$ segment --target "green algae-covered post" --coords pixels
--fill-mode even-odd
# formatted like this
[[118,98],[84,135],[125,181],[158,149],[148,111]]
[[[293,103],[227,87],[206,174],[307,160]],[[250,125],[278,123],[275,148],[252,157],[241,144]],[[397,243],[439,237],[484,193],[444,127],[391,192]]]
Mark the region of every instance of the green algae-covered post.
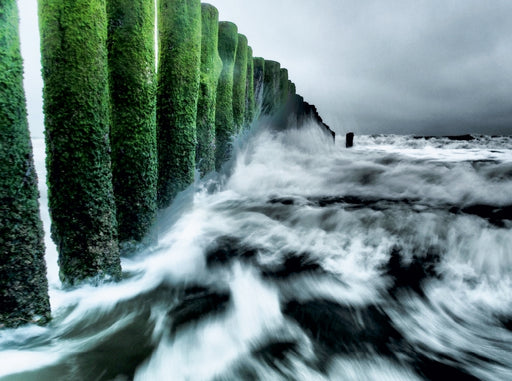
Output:
[[159,59],[157,101],[157,137],[159,173],[158,178],[158,205],[162,208],[169,206],[176,195],[194,181],[196,141],[196,121],[200,74],[201,40],[201,6],[199,0],[159,0]]
[[49,195],[49,205],[52,222],[52,237],[58,248],[61,280],[68,285],[89,278],[120,277],[121,271],[117,235],[115,203],[113,195],[109,136],[109,103],[107,53],[107,21],[105,0],[76,0],[69,2],[58,0],[39,0],[39,19],[41,36],[44,107]]
[[294,98],[295,99],[295,103],[297,115],[297,121],[298,125],[302,125],[306,119],[306,111],[305,106],[306,104],[304,99],[301,95],[297,94]]
[[218,51],[218,10],[213,6],[209,4],[201,4],[202,25],[200,86],[197,110],[197,136],[196,163],[202,176],[203,175],[215,169],[215,112],[217,85],[220,73],[222,69],[222,63]]
[[288,70],[284,68],[281,68],[280,71],[279,95],[279,104],[282,106],[286,104],[289,97]]
[[288,80],[288,93],[290,97],[293,97],[296,93],[296,87],[295,83],[290,80]]
[[245,119],[246,80],[247,72],[247,58],[248,42],[246,36],[238,33],[238,41],[235,60],[233,83],[233,114],[236,132],[240,131],[244,125]]
[[237,50],[238,38],[238,33],[237,26],[230,22],[219,22],[218,47],[219,52],[223,65],[220,77],[219,78],[217,91],[215,123],[216,129],[216,169],[219,170],[224,162],[229,158],[231,150],[230,145],[231,137],[236,133],[233,116],[233,80],[235,56]]
[[154,0],[107,0],[108,26],[108,43],[111,104],[112,109],[110,130],[111,136],[113,185],[116,202],[119,239],[122,244],[141,241],[152,224],[156,211],[157,164],[156,137],[156,92],[154,30]]
[[[254,94],[256,109],[256,113],[258,114],[262,106],[263,99],[264,81],[264,70],[265,60],[260,57],[253,57],[253,70]],[[255,115],[256,118],[259,115]]]
[[246,82],[245,105],[245,126],[247,127],[253,122],[255,115],[255,107],[254,84],[254,74],[253,51],[249,45],[247,52],[247,69]]
[[3,0],[0,10],[0,174],[0,327],[13,327],[28,323],[44,324],[50,319],[50,309],[44,252],[43,230],[39,214],[37,179],[34,165],[26,115],[25,97],[23,87],[23,69],[18,30],[18,13],[16,0]]
[[275,113],[280,105],[280,63],[275,61],[265,60],[264,81],[262,112],[269,115]]

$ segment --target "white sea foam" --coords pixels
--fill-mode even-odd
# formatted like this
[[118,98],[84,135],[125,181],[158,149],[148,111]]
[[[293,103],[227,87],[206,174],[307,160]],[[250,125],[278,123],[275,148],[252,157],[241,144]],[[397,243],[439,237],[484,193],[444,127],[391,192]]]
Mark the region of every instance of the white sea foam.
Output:
[[[79,359],[100,351],[105,342],[115,346],[119,334],[134,334],[134,343],[151,347],[133,370],[136,380],[172,379],[186,380],[236,379],[247,373],[261,379],[334,380],[342,379],[395,380],[421,379],[413,369],[420,365],[406,362],[418,351],[434,359],[449,355],[460,369],[486,380],[512,378],[512,335],[507,325],[512,317],[512,240],[510,216],[493,221],[490,214],[512,204],[512,138],[479,136],[470,141],[455,141],[444,138],[418,139],[408,136],[356,136],[353,149],[345,149],[342,138],[335,144],[315,126],[280,133],[262,128],[236,143],[235,156],[223,174],[199,181],[180,196],[180,202],[160,213],[155,231],[156,244],[121,262],[128,278],[119,283],[65,290],[59,286],[56,249],[50,240],[45,184],[43,139],[34,139],[34,152],[40,185],[42,216],[45,225],[48,269],[54,322],[47,328],[28,327],[0,332],[0,378],[7,380],[19,372],[41,369],[41,380],[50,379],[49,367],[79,375],[87,366]],[[368,352],[355,356],[330,352],[317,341],[322,338],[308,322],[284,313],[286,304],[292,301],[300,305],[319,300],[348,308],[339,311],[365,311],[366,306],[376,306],[407,342],[394,354],[406,360],[399,364],[375,350],[371,341],[363,344]],[[229,290],[229,302],[225,309],[202,317],[171,334],[173,320],[171,308],[182,301],[180,292],[191,284]],[[210,268],[205,254],[220,237],[229,237],[254,256],[243,259],[234,248],[227,248],[227,262]],[[271,362],[258,352],[267,344],[282,341],[291,346]],[[283,265],[294,254],[309,262],[312,267],[288,272]],[[389,269],[391,251],[398,253],[401,269]],[[431,274],[417,272],[420,261],[431,261]],[[400,282],[413,282],[421,276],[427,277],[419,282],[423,297],[411,286]],[[480,204],[487,208],[480,214],[465,208]],[[322,372],[318,364],[321,355],[330,356]]]

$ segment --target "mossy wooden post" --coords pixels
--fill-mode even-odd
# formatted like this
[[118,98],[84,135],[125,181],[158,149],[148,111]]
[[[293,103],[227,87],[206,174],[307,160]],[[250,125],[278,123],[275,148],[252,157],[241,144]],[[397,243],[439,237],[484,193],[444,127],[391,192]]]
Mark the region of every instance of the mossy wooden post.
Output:
[[292,99],[293,99],[293,105],[294,111],[296,115],[296,120],[297,126],[301,126],[303,124],[304,120],[304,99],[301,95],[297,94],[295,94]]
[[159,171],[158,182],[158,201],[159,207],[164,208],[170,205],[175,196],[194,181],[196,141],[196,126],[197,106],[199,90],[201,47],[201,6],[199,0],[159,0],[159,59],[157,101],[157,138]]
[[264,70],[265,60],[260,57],[254,57],[253,60],[254,95],[255,103],[255,118],[258,117],[262,107],[263,98],[264,82]]
[[280,105],[280,98],[279,94],[280,84],[280,63],[275,61],[265,60],[264,81],[262,112],[265,114],[271,115],[275,113]]
[[109,134],[109,103],[107,53],[107,21],[105,0],[76,0],[69,2],[58,0],[39,0],[39,21],[40,25],[44,87],[44,103],[50,214],[52,219],[52,236],[58,248],[61,280],[66,284],[73,284],[83,279],[110,277],[116,279],[120,277],[121,271],[117,235],[115,203],[113,194]]
[[50,316],[50,310],[44,253],[43,231],[39,213],[37,178],[34,166],[26,114],[25,98],[23,86],[23,65],[21,56],[18,29],[18,13],[16,0],[3,0],[0,9],[0,185],[0,327],[13,327],[28,323],[46,324]]
[[110,132],[111,132],[113,186],[116,201],[119,238],[122,245],[141,241],[151,227],[156,211],[157,162],[156,139],[156,92],[154,30],[154,0],[107,0],[108,26],[108,43],[111,104],[112,108]]
[[294,97],[292,96],[296,95],[296,87],[295,83],[290,80],[288,80],[288,93],[290,97]]
[[288,76],[288,70],[284,68],[281,68],[280,71],[279,93],[279,101],[278,101],[280,106],[284,106],[286,104],[289,97]]
[[292,86],[293,92],[290,96],[290,105],[291,113],[294,115],[291,115],[291,121],[297,126],[299,126],[299,120],[301,117],[301,113],[302,101],[300,96],[296,94],[296,91],[295,86],[292,81]]
[[235,60],[233,83],[233,113],[236,132],[241,131],[245,121],[245,110],[247,66],[247,58],[248,42],[246,36],[238,33],[238,41]]
[[247,70],[246,81],[245,104],[245,126],[248,127],[253,122],[255,115],[255,106],[254,83],[254,73],[253,50],[249,45],[247,52]]
[[220,77],[219,78],[217,91],[215,123],[216,129],[216,169],[219,170],[224,162],[229,158],[231,152],[230,141],[232,137],[236,132],[233,116],[233,82],[235,55],[237,50],[238,38],[238,33],[237,26],[230,22],[219,22],[218,49],[223,65]]
[[218,51],[218,10],[213,6],[209,4],[201,4],[202,25],[201,54],[201,63],[200,86],[199,96],[197,110],[197,138],[196,163],[202,176],[203,175],[215,169],[215,115],[217,84],[222,68],[222,63]]

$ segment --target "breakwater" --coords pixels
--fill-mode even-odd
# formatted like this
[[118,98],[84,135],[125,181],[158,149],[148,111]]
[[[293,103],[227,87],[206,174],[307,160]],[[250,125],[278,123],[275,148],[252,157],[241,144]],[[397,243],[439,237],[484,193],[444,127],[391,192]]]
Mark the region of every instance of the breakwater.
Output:
[[[66,287],[85,282],[100,283],[121,278],[120,257],[148,244],[148,233],[159,210],[170,206],[177,194],[193,183],[197,168],[201,176],[221,167],[231,157],[233,138],[263,116],[271,119],[274,125],[283,128],[313,120],[326,129],[318,112],[298,95],[286,69],[277,62],[253,56],[251,44],[234,23],[219,21],[218,10],[197,0],[161,0],[156,10],[152,0],[111,0],[79,1],[69,4],[54,0],[39,0],[39,7],[45,124],[47,180],[52,237],[59,253],[60,279]],[[9,150],[2,187],[2,205],[15,205],[9,208],[2,206],[2,248],[7,254],[1,264],[0,282],[5,282],[6,289],[15,289],[19,300],[25,299],[28,307],[8,302],[12,296],[4,291],[0,324],[15,325],[35,321],[43,324],[49,317],[46,271],[37,203],[37,181],[33,169],[21,78],[22,68],[19,47],[16,4],[12,0],[1,14],[2,42],[2,66],[15,65],[16,80],[5,74],[6,91],[1,94],[3,102],[14,110],[18,119],[2,115],[2,150]],[[158,19],[158,71],[155,70],[155,11]],[[28,238],[26,243],[19,238],[25,231]],[[29,280],[22,274],[33,273]],[[26,190],[25,196],[18,189]]]

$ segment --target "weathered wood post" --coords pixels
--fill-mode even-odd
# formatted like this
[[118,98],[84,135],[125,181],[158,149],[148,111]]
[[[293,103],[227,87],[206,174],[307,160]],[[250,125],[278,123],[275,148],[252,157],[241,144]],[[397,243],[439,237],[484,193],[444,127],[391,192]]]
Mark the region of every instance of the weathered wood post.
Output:
[[159,46],[157,104],[157,138],[159,174],[158,179],[158,205],[162,208],[169,206],[177,193],[189,186],[194,180],[196,141],[196,122],[200,75],[201,41],[201,6],[199,0],[159,0]]
[[277,111],[279,105],[280,95],[279,97],[280,81],[280,63],[275,61],[265,60],[264,81],[262,112],[265,114],[271,115]]
[[238,30],[236,25],[230,22],[219,22],[218,49],[223,65],[220,77],[219,78],[217,91],[215,123],[216,129],[216,169],[219,170],[224,162],[228,159],[231,153],[230,141],[232,137],[236,132],[233,116],[233,85],[234,65],[238,42]]
[[238,33],[238,41],[235,60],[233,83],[233,114],[235,126],[235,132],[239,132],[244,125],[245,120],[246,88],[247,64],[247,58],[248,42],[246,36]]
[[255,107],[254,80],[254,73],[253,50],[249,45],[247,52],[247,70],[246,81],[245,104],[245,127],[249,127],[254,120],[255,116]]
[[289,97],[288,76],[288,70],[284,68],[280,68],[279,94],[278,104],[282,107],[286,104]]
[[197,138],[196,163],[202,176],[215,169],[215,115],[217,86],[222,66],[222,62],[219,55],[218,48],[218,10],[210,4],[201,4],[201,10],[202,18],[201,61],[200,87],[197,111]]
[[142,240],[153,222],[156,211],[157,162],[156,139],[156,87],[155,68],[154,19],[154,0],[107,0],[108,26],[108,56],[111,102],[112,110],[110,131],[111,135],[113,184],[116,201],[119,238],[121,246]]
[[288,93],[290,97],[294,97],[292,96],[296,95],[296,87],[295,83],[290,80],[288,82]]
[[0,187],[0,327],[13,327],[28,323],[44,324],[50,319],[50,309],[44,252],[43,230],[39,212],[37,178],[33,162],[32,151],[26,115],[25,96],[23,86],[23,70],[18,29],[18,8],[15,0],[4,0],[0,9]]
[[67,285],[92,277],[108,277],[119,278],[121,271],[117,235],[116,214],[112,183],[109,134],[109,101],[107,55],[107,21],[105,0],[76,0],[72,2],[64,2],[60,0],[39,0],[39,8],[44,88],[44,104],[50,215],[52,220],[52,235],[59,252],[60,277]]
[[264,70],[265,60],[260,57],[253,57],[253,66],[254,76],[253,74],[254,82],[254,94],[256,111],[255,117],[258,117],[261,110],[263,101],[264,81]]
[[346,134],[346,148],[350,148],[353,147],[354,133],[352,132],[350,132]]

